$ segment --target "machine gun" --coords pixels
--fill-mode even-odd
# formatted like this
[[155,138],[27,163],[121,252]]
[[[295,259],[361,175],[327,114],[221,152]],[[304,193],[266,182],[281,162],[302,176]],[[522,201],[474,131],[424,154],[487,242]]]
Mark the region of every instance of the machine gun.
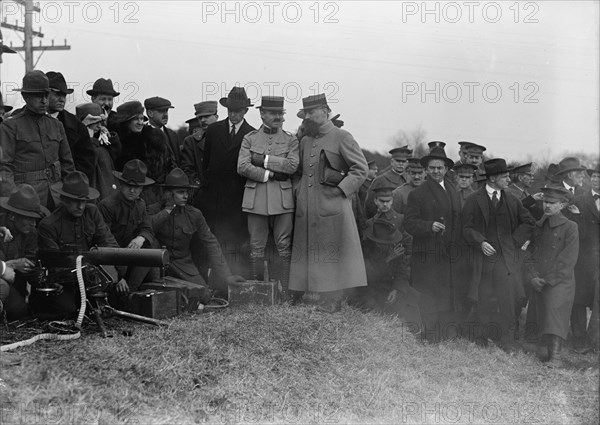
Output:
[[108,303],[108,289],[117,283],[102,265],[124,266],[160,267],[162,279],[164,272],[169,263],[168,252],[164,249],[137,249],[96,247],[87,252],[76,252],[72,250],[38,250],[38,263],[40,267],[28,279],[34,290],[50,295],[60,290],[61,286],[68,285],[79,286],[78,281],[76,263],[78,256],[82,256],[81,274],[85,287],[85,296],[87,305],[92,311],[95,319],[104,337],[110,336],[104,324],[103,317],[114,316],[130,319],[159,326],[167,324],[162,321],[115,309]]

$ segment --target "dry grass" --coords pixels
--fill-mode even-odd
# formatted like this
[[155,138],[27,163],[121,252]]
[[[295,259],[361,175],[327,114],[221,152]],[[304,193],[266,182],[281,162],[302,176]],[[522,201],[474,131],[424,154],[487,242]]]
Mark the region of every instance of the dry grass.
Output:
[[74,342],[41,342],[16,352],[22,359],[22,365],[1,369],[0,376],[4,382],[1,423],[187,424],[198,423],[374,423],[598,423],[598,379],[597,356],[582,357],[568,368],[560,370],[547,369],[533,357],[525,354],[508,355],[495,348],[480,348],[461,340],[434,346],[418,343],[396,318],[362,313],[347,306],[341,314],[325,315],[317,312],[310,306],[230,309],[225,312],[183,317],[173,320],[169,328],[159,329],[110,321],[108,326],[133,328],[133,336],[103,339],[94,333]]

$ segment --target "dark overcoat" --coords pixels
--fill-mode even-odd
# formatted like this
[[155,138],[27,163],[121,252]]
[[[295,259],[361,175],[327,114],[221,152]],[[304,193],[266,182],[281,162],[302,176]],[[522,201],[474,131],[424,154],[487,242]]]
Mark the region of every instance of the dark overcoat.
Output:
[[91,141],[87,127],[70,112],[64,110],[58,113],[57,118],[63,125],[71,151],[74,162],[75,168],[87,175],[89,180],[92,180],[95,172],[96,158],[96,151]]
[[594,292],[599,276],[600,250],[600,216],[590,189],[583,194],[575,198],[575,204],[578,208],[580,212],[579,227],[579,255],[577,263],[575,267],[576,286],[576,290],[574,303],[591,307],[594,299]]
[[[404,221],[405,230],[413,236],[412,247],[411,276],[412,284],[417,290],[425,295],[422,299],[422,313],[428,313],[438,311],[451,311],[457,309],[459,284],[456,278],[455,261],[461,253],[456,252],[458,239],[460,235],[460,200],[457,192],[452,185],[445,184],[445,191],[440,184],[427,177],[421,185],[409,193],[405,210]],[[443,234],[432,232],[433,221],[444,222],[446,228]]]
[[[501,196],[509,211],[510,225],[510,234],[498,234],[501,254],[496,260],[504,260],[510,275],[510,284],[514,291],[516,299],[525,299],[525,294],[522,279],[522,264],[525,253],[520,249],[526,241],[530,240],[535,220],[516,197],[503,190]],[[481,249],[481,243],[485,241],[489,222],[489,200],[485,185],[468,197],[462,211],[463,222],[462,227],[464,240],[471,250],[469,258],[472,258],[472,272],[468,295],[468,299],[473,302],[478,302],[479,296],[479,288],[484,262],[484,255]],[[498,251],[498,247],[493,247]]]
[[[350,133],[335,126],[329,121],[320,128],[320,132],[315,138],[307,136],[303,137],[300,146],[300,155],[299,178],[294,178],[294,189],[296,200],[295,223],[289,289],[300,291],[327,292],[367,285],[366,275],[360,239],[352,209],[351,198],[365,180],[368,172],[367,162],[358,144]],[[341,157],[348,167],[348,171],[337,187],[321,184],[321,171],[319,165],[320,153],[323,149]]]
[[577,224],[569,220],[560,213],[551,217],[545,216],[536,223],[531,249],[533,253],[531,260],[526,263],[525,279],[529,282],[532,278],[537,277],[543,278],[547,283],[540,293],[536,293],[537,319],[541,334],[554,334],[566,340],[569,329],[569,320],[575,294],[575,285],[574,268],[578,258],[579,241]]

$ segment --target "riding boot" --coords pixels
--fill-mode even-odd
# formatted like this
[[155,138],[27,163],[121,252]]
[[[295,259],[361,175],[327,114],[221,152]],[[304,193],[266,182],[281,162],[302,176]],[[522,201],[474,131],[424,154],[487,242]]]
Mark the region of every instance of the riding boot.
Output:
[[562,367],[562,360],[560,356],[561,340],[560,336],[554,335],[546,335],[547,338],[548,356],[546,364],[549,367]]
[[289,284],[290,266],[291,256],[279,256],[280,264],[280,268],[279,272],[281,287],[281,298],[282,302],[287,302],[291,300],[289,288]]
[[264,280],[264,257],[258,257],[250,256],[251,276],[252,280],[259,281]]

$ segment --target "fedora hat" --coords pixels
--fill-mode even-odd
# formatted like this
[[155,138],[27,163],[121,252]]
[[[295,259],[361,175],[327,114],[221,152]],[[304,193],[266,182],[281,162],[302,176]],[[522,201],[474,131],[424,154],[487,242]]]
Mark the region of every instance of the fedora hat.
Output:
[[23,216],[35,218],[42,218],[49,215],[50,211],[41,204],[39,196],[33,187],[27,184],[21,184],[15,187],[8,198],[0,198],[0,206],[6,210],[16,213]]
[[138,159],[134,159],[127,162],[124,166],[122,172],[113,171],[113,175],[118,179],[123,182],[131,186],[146,186],[154,184],[156,182],[154,180],[146,176],[147,172],[147,168],[146,164],[142,161]]
[[49,80],[49,87],[51,91],[54,91],[59,93],[70,94],[74,92],[74,89],[69,89],[67,86],[66,81],[63,75],[59,72],[50,71],[45,74]]
[[[128,101],[118,106],[116,111],[117,113],[115,120],[116,123],[123,123],[135,118],[139,115],[144,113],[144,108],[140,101]],[[145,122],[149,119],[145,116],[143,116]]]
[[313,95],[302,99],[303,104],[303,108],[297,113],[297,117],[301,119],[305,119],[305,114],[307,111],[321,107],[326,107],[330,113],[331,110],[327,102],[326,96],[323,92],[322,94]]
[[487,177],[504,173],[510,172],[514,169],[508,167],[505,160],[501,158],[495,158],[485,161],[483,164],[485,170],[484,175]]
[[167,176],[165,179],[165,183],[160,186],[168,188],[187,188],[189,189],[194,188],[198,188],[199,186],[189,184],[189,178],[182,169],[178,168],[174,168]]
[[55,190],[63,196],[73,199],[85,201],[90,201],[98,198],[101,194],[95,189],[89,187],[89,181],[87,176],[83,173],[79,171],[73,171],[65,176],[62,183],[57,185]]
[[87,95],[94,96],[102,94],[110,95],[114,97],[119,96],[120,93],[114,90],[112,80],[110,79],[98,78],[94,83],[92,89],[86,91]]
[[81,104],[76,106],[76,116],[83,124],[87,126],[95,123],[103,121],[105,118],[105,114],[103,108],[99,105],[92,102]]
[[261,105],[256,107],[257,109],[270,111],[281,112],[285,112],[284,105],[284,97],[278,96],[263,96],[261,99]]
[[217,101],[205,101],[194,104],[195,114],[196,117],[208,116],[217,114]]
[[586,171],[590,177],[595,173],[600,173],[600,164],[596,164],[595,168],[592,168],[586,169]]
[[25,74],[22,81],[22,86],[20,89],[16,89],[13,91],[19,91],[23,93],[47,93],[50,91],[49,86],[49,81],[46,75],[41,71],[37,70],[33,70]]
[[160,110],[174,108],[169,100],[161,97],[156,96],[146,99],[144,102],[144,107],[148,110]]
[[546,187],[541,188],[541,192],[543,193],[543,200],[550,202],[569,202],[572,198],[572,193],[563,186],[555,185],[551,185]]
[[224,97],[219,100],[219,103],[226,108],[235,110],[253,106],[247,96],[245,89],[242,87],[233,87],[229,93],[227,97]]
[[390,244],[396,244],[401,241],[403,237],[401,232],[397,228],[395,223],[382,218],[374,218],[373,220],[369,220],[367,227],[364,232],[365,237],[377,243]]
[[568,173],[572,171],[583,171],[587,169],[581,165],[579,159],[574,157],[566,157],[559,162],[558,166],[558,170],[556,174],[558,176]]
[[8,112],[12,110],[13,108],[12,106],[6,105],[4,104],[2,94],[0,91],[0,107],[4,112]]
[[553,183],[559,183],[563,180],[557,175],[559,168],[558,164],[552,163],[548,166],[547,171],[545,176],[545,180],[550,182]]
[[427,168],[429,161],[434,160],[443,160],[447,168],[451,168],[454,166],[454,162],[446,156],[445,150],[439,147],[435,147],[431,149],[429,154],[421,158],[420,162],[423,167]]

